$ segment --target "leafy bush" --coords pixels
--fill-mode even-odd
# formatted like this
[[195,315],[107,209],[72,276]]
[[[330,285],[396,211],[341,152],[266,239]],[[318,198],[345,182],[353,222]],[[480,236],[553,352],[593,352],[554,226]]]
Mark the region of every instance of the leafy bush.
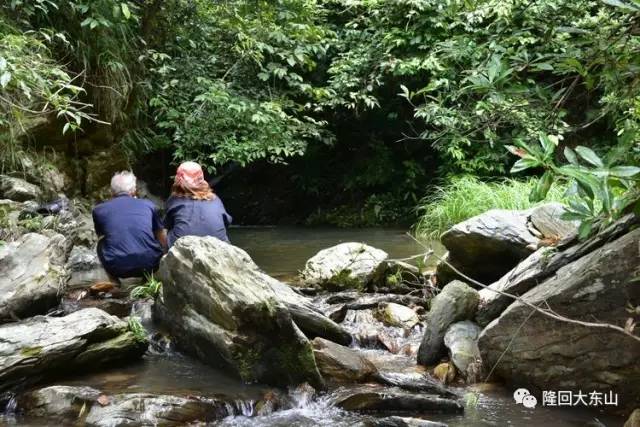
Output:
[[[536,204],[529,200],[529,195],[538,183],[536,179],[525,180],[505,179],[494,181],[483,181],[473,176],[465,175],[450,178],[444,185],[435,187],[430,196],[426,197],[417,208],[420,218],[414,230],[417,235],[427,238],[436,239],[445,231],[456,224],[490,209],[506,209],[517,210],[528,209]],[[564,201],[565,184],[551,186],[548,195],[549,200]]]
[[[605,161],[588,147],[578,146],[573,149],[568,146],[564,148],[564,157],[568,160],[568,164],[558,165],[555,156],[561,137],[541,134],[538,143],[530,144],[517,140],[515,146],[508,146],[509,151],[521,158],[511,168],[512,173],[538,168],[544,169],[544,173],[530,191],[530,201],[535,202],[546,199],[554,181],[558,179],[571,179],[571,185],[566,194],[571,197],[568,202],[567,212],[562,215],[564,219],[580,221],[579,236],[584,239],[589,236],[596,226],[603,227],[618,219],[640,200],[640,189],[637,177],[640,173],[640,167],[629,165],[620,165],[614,155]],[[636,207],[640,207],[639,202]]]

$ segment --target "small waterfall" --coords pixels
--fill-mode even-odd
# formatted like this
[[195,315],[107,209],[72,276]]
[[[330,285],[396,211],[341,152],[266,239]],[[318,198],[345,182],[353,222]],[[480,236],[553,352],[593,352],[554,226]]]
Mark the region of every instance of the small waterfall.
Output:
[[5,408],[4,411],[3,415],[6,417],[12,417],[16,414],[17,406],[17,399],[16,395],[12,395],[9,399]]

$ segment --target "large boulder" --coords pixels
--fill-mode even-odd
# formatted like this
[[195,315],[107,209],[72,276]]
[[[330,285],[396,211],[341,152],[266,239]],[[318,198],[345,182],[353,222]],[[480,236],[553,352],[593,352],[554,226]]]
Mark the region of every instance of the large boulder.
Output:
[[156,316],[172,333],[180,347],[209,364],[225,366],[247,381],[257,381],[278,385],[286,385],[308,382],[316,387],[323,384],[316,365],[311,345],[294,319],[299,318],[306,329],[321,333],[324,328],[336,331],[341,329],[331,320],[303,305],[304,299],[285,285],[263,273],[243,250],[212,237],[196,237],[190,236],[178,240],[162,261],[158,275],[164,284],[161,302],[156,305]]
[[21,202],[39,199],[42,195],[41,189],[37,186],[29,183],[23,179],[12,177],[5,175],[0,175],[0,198],[3,198]]
[[355,350],[332,342],[321,338],[315,338],[312,342],[316,362],[321,373],[326,378],[342,382],[365,382],[371,379],[377,372],[375,365],[360,354]]
[[500,315],[513,301],[513,297],[507,295],[521,296],[552,275],[560,268],[574,261],[609,242],[625,234],[640,221],[634,214],[628,214],[591,238],[583,241],[576,241],[576,239],[567,239],[555,247],[544,247],[540,248],[502,277],[488,287],[479,291],[480,299],[476,320],[480,326],[485,326]]
[[430,310],[427,316],[426,329],[418,351],[418,364],[429,365],[438,362],[444,353],[444,337],[447,330],[451,324],[459,321],[472,319],[475,315],[479,299],[478,292],[464,283],[456,280],[448,284],[432,301]]
[[375,275],[379,267],[389,256],[386,252],[361,243],[347,242],[320,251],[306,262],[305,266],[300,275],[302,282],[308,285],[320,287],[330,290],[356,289],[361,290],[365,288]]
[[21,322],[0,325],[0,391],[30,382],[34,382],[46,376],[57,375],[63,372],[75,373],[84,369],[92,369],[98,366],[109,365],[119,361],[140,357],[146,349],[146,341],[129,331],[127,323],[96,308],[89,308],[61,317],[36,316]]
[[640,305],[640,287],[637,282],[640,275],[640,229],[635,229],[561,268],[552,276],[523,295],[523,302],[516,301],[484,329],[479,340],[479,347],[485,366],[495,366],[494,373],[519,386],[528,386],[546,390],[595,390],[605,392],[613,390],[622,397],[621,406],[637,407],[640,402],[640,391],[637,386],[640,381],[640,343],[621,333],[610,329],[589,327],[557,320],[533,311],[531,305],[550,308],[554,312],[575,320],[622,325],[630,318],[628,307]]
[[81,246],[74,246],[69,256],[66,266],[69,277],[67,284],[68,289],[86,288],[98,282],[107,282],[110,280],[99,259],[96,250]]
[[[447,261],[460,272],[482,283],[489,284],[497,280],[537,249],[541,242],[554,242],[562,239],[575,231],[575,224],[559,218],[563,211],[561,205],[549,204],[522,211],[495,209],[469,219],[452,227],[441,236],[441,241],[448,251]],[[445,284],[458,276],[446,263],[439,263],[437,270],[438,284]]]
[[444,337],[444,343],[449,351],[450,358],[456,369],[464,375],[468,380],[472,381],[477,373],[479,367],[475,367],[480,363],[480,355],[477,341],[482,329],[476,324],[470,321],[463,321],[452,324],[448,329]]
[[0,322],[44,313],[57,304],[59,292],[66,278],[63,266],[66,253],[66,240],[64,236],[55,234],[50,237],[34,233],[28,233],[16,241],[0,246]]

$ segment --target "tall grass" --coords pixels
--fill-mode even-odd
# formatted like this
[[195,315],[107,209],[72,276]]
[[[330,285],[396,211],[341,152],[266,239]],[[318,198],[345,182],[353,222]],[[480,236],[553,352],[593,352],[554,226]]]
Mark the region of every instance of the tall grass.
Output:
[[[431,194],[421,201],[417,209],[419,218],[414,230],[415,234],[424,238],[437,239],[445,231],[455,224],[494,208],[515,210],[526,209],[535,205],[529,201],[529,195],[536,181],[535,179],[528,180],[504,179],[497,181],[486,182],[472,176],[465,175],[450,178],[447,183],[441,186],[436,186]],[[548,194],[546,201],[562,201],[566,186],[554,184]]]

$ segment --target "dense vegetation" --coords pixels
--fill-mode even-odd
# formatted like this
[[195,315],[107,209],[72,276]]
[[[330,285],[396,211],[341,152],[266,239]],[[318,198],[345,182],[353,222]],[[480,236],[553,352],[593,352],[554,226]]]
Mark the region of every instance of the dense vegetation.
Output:
[[[532,201],[539,199],[557,176],[577,180],[558,165],[578,161],[565,155],[564,147],[588,146],[598,158],[600,171],[580,171],[598,177],[613,164],[640,164],[640,97],[638,72],[640,65],[640,4],[635,0],[509,0],[241,0],[218,2],[199,0],[11,0],[0,8],[0,132],[3,170],[16,167],[24,134],[36,119],[56,115],[61,133],[88,132],[101,123],[109,123],[116,139],[134,160],[148,153],[169,152],[174,160],[197,159],[213,173],[256,174],[255,182],[270,172],[283,175],[284,196],[303,201],[310,221],[367,224],[398,222],[410,217],[416,205],[437,184],[461,182],[455,175],[470,174],[491,182],[509,175],[515,159],[509,151],[521,156],[544,135],[553,135],[554,147],[545,160],[515,168],[517,175],[547,172]],[[632,201],[638,192],[634,168],[604,181],[603,188]],[[594,196],[574,211],[589,209],[591,224],[604,203],[584,180],[574,194]]]

